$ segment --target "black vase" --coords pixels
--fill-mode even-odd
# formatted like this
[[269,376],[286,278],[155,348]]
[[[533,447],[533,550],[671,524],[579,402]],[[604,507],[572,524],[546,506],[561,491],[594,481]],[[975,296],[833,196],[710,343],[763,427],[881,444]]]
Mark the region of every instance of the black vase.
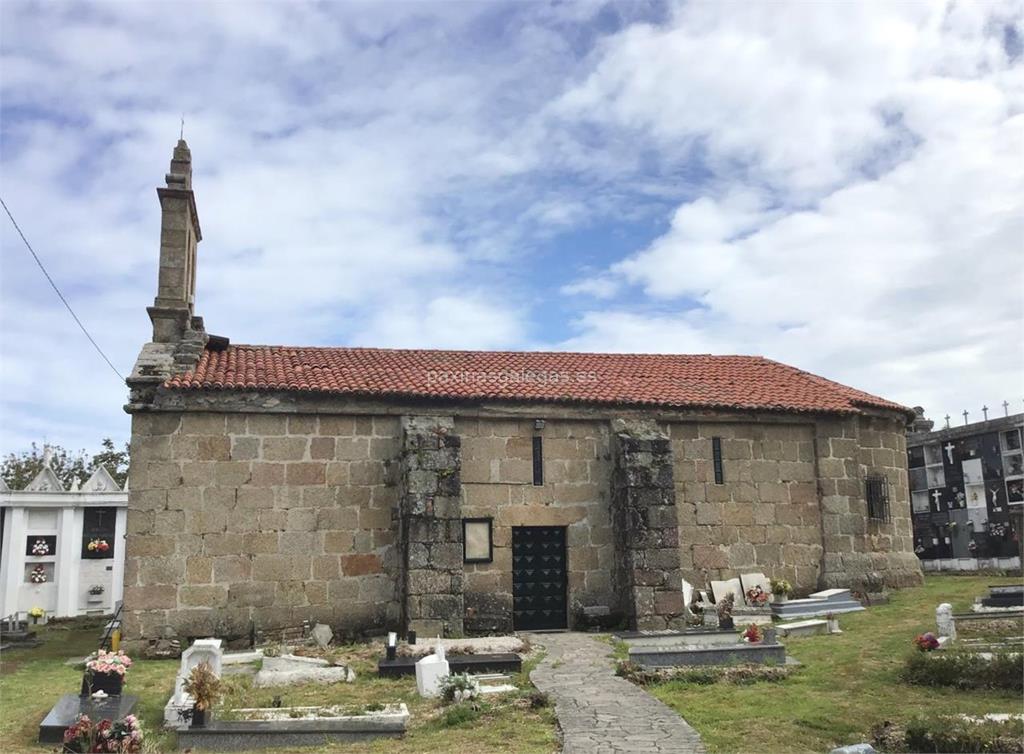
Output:
[[123,682],[123,676],[116,673],[92,673],[86,672],[83,678],[80,696],[89,696],[101,690],[109,696],[120,696],[122,692]]
[[734,620],[731,616],[729,617],[720,618],[719,625],[720,628],[726,630],[733,630],[735,627]]
[[206,727],[206,717],[207,711],[204,709],[200,709],[197,707],[193,707],[191,722],[191,727],[198,728]]

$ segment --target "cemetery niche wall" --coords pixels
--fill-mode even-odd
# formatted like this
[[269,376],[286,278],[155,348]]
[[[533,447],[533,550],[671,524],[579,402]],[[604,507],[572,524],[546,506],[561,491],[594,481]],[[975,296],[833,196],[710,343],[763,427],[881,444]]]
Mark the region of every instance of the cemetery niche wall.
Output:
[[1020,514],[1024,507],[1024,453],[1022,449],[1023,413],[941,430],[911,432],[906,442],[915,551],[926,570],[1020,569]]
[[23,490],[10,490],[0,479],[0,603],[3,617],[17,614],[23,618],[33,608],[41,608],[48,617],[70,617],[79,615],[112,613],[123,592],[128,492],[120,488],[104,467],[98,467],[84,484],[74,483],[71,489],[64,489],[44,458],[44,468]]

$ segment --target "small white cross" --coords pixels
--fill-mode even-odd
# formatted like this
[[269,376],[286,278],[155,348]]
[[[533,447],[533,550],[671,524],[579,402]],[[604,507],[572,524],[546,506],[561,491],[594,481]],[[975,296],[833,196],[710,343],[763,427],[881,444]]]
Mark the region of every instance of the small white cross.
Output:
[[951,465],[953,462],[953,451],[955,447],[950,441],[943,447],[946,451],[949,462]]
[[941,492],[938,490],[934,490],[931,496],[935,504],[936,509],[938,510],[941,497]]

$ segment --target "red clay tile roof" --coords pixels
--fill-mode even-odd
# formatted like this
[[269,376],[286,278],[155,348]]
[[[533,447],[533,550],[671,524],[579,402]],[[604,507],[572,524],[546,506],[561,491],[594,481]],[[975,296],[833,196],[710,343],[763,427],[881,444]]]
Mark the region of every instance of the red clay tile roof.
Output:
[[514,401],[642,405],[646,406],[841,413],[858,413],[864,408],[881,408],[913,415],[912,409],[762,357],[740,356],[624,354],[549,352],[500,352],[230,345],[226,350],[205,350],[194,371],[168,379],[164,387],[175,389],[285,390],[373,397],[510,400]]

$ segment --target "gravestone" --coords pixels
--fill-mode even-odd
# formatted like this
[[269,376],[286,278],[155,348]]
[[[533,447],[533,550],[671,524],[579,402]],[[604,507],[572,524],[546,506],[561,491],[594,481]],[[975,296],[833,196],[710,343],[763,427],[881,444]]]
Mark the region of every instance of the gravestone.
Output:
[[946,637],[950,640],[956,640],[956,630],[955,621],[953,617],[953,609],[951,603],[942,603],[936,609],[937,632],[939,637]]
[[444,646],[438,643],[434,654],[428,655],[416,662],[416,669],[417,691],[421,697],[435,697],[439,695],[441,680],[450,675],[449,664],[445,656]]
[[734,606],[739,606],[745,604],[743,594],[742,586],[738,578],[734,578],[723,581],[710,581],[713,601],[717,604],[722,601],[728,593],[734,593]]
[[182,715],[191,711],[194,705],[194,699],[184,691],[184,684],[192,669],[205,662],[209,664],[215,676],[219,678],[222,676],[222,640],[214,638],[198,639],[182,653],[179,670],[176,678],[174,693],[165,706],[164,713],[164,726],[177,728],[187,726]]
[[321,649],[325,649],[330,645],[333,638],[333,632],[329,625],[318,623],[311,630],[311,635],[317,646]]
[[761,607],[747,601],[746,595],[749,590],[760,587],[766,596],[765,605],[771,600],[771,589],[770,582],[766,575],[762,573],[752,573],[750,574],[741,574],[740,579],[743,599],[746,604],[751,607]]
[[64,694],[39,725],[39,742],[49,744],[62,743],[64,731],[74,723],[79,715],[87,715],[94,723],[106,719],[115,722],[130,714],[138,701],[138,697],[129,695],[109,696],[102,698],[81,697],[76,694]]
[[684,610],[687,615],[691,615],[690,606],[693,598],[694,588],[685,578],[681,579],[684,602]]
[[1011,585],[1007,586],[989,586],[989,596],[982,599],[982,605],[989,607],[998,607],[1002,608],[1013,607],[1024,607],[1024,585]]
[[253,687],[267,687],[308,683],[330,684],[344,682],[353,682],[356,674],[349,667],[342,665],[332,666],[327,660],[291,655],[282,655],[278,657],[264,657],[262,667],[253,680]]

